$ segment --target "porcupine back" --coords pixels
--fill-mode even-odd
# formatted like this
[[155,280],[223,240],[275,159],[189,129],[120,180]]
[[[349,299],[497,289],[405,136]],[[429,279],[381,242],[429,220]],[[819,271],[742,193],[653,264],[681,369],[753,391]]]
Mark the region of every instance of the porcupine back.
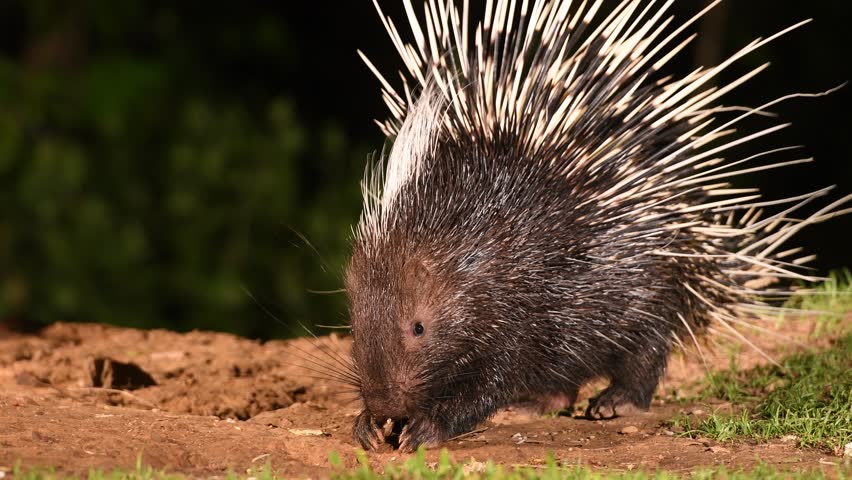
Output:
[[[683,78],[656,78],[659,70],[694,37],[674,43],[702,13],[675,29],[665,12],[672,2],[625,1],[595,24],[601,3],[491,1],[470,45],[465,2],[461,14],[453,4],[428,1],[425,5],[425,32],[408,0],[404,1],[415,44],[404,43],[391,19],[381,16],[408,70],[400,96],[364,56],[380,81],[392,118],[380,125],[394,143],[385,165],[366,174],[363,215],[357,228],[347,282],[354,333],[353,355],[369,420],[409,419],[408,446],[444,439],[469,428],[501,407],[523,396],[561,396],[570,404],[578,386],[597,375],[611,378],[611,385],[590,408],[591,416],[612,417],[624,403],[647,407],[673,345],[694,339],[699,332],[716,328],[745,340],[737,327],[750,327],[749,316],[769,307],[761,299],[785,295],[784,289],[756,288],[764,277],[810,279],[795,269],[810,257],[795,258],[796,250],[781,251],[781,244],[802,227],[831,217],[848,196],[799,221],[792,212],[828,192],[829,188],[787,199],[760,202],[757,189],[732,189],[726,179],[740,173],[808,161],[803,159],[766,160],[792,151],[787,147],[732,161],[721,157],[728,149],[785,128],[779,125],[734,138],[732,126],[774,104],[743,110],[722,121],[718,98],[766,68],[764,64],[726,86],[714,87],[710,82],[732,62],[798,25],[763,40],[757,39],[717,67],[699,69]],[[422,341],[406,337],[406,328],[425,317],[430,336]],[[763,218],[762,207],[781,205],[781,211]]]

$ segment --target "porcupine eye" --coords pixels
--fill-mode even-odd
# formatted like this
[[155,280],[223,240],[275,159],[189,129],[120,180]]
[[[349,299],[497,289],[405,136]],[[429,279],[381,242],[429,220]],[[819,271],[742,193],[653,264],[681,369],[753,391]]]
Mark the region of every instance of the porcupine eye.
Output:
[[424,333],[425,329],[422,323],[418,322],[413,326],[413,331],[414,335],[419,337],[420,336]]

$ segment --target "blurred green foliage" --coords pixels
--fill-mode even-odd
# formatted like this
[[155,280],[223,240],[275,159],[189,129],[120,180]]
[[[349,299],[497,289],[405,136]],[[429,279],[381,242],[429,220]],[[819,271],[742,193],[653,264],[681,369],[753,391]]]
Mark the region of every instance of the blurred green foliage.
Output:
[[[63,21],[50,19],[52,2],[38,1],[22,5],[29,21],[25,48],[20,56],[0,59],[0,318],[24,317],[38,321],[79,320],[142,327],[198,328],[228,330],[251,336],[289,335],[301,332],[298,323],[339,323],[344,308],[342,295],[310,295],[308,289],[329,290],[338,289],[351,225],[360,210],[357,180],[366,157],[366,147],[354,147],[341,128],[328,122],[306,126],[290,99],[281,95],[249,99],[230,92],[213,78],[219,66],[191,60],[193,37],[160,37],[161,48],[170,48],[170,54],[148,55],[128,46],[136,38],[132,24],[143,2],[129,2],[124,15],[103,17],[103,8],[92,8],[86,22],[77,21],[78,14],[68,14]],[[252,48],[262,51],[284,36],[283,26],[273,28],[246,23],[242,28],[267,41],[245,42],[235,55],[251,55]],[[330,255],[322,260],[301,237]],[[89,38],[85,47],[70,39]]]

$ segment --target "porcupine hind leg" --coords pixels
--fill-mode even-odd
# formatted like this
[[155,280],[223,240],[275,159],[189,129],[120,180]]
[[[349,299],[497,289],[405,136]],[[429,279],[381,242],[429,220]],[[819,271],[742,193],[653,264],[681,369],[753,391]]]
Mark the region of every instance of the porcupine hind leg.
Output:
[[561,392],[550,392],[532,395],[532,394],[517,398],[512,403],[512,407],[523,409],[540,415],[553,414],[563,411],[568,411],[572,410],[578,394],[578,388],[574,388],[569,391]]
[[633,414],[648,410],[654,393],[661,377],[665,371],[669,350],[666,346],[655,345],[638,355],[623,355],[611,375],[611,382],[608,387],[590,401],[586,414],[586,418],[597,419],[606,419]]
[[531,408],[536,412],[540,414],[552,414],[567,410],[568,411],[572,410],[578,394],[578,388],[574,388],[569,391],[563,392],[542,394],[537,396],[532,403]]

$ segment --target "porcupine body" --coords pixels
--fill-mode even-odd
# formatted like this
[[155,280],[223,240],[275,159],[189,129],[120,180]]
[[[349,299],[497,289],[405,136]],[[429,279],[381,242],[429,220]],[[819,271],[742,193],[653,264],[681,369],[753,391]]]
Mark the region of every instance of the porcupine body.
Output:
[[[764,68],[760,67],[730,85],[715,89],[710,82],[725,66],[770,40],[756,40],[719,67],[700,69],[681,79],[657,77],[667,60],[686,45],[678,36],[695,18],[674,29],[665,11],[672,2],[625,1],[605,16],[600,13],[601,1],[572,5],[569,0],[488,2],[483,22],[469,36],[467,7],[431,0],[425,4],[425,29],[408,0],[404,1],[415,44],[405,44],[391,20],[380,14],[408,69],[401,95],[367,62],[379,78],[393,118],[380,125],[394,143],[385,162],[367,173],[364,186],[364,211],[355,232],[352,257],[346,275],[353,340],[353,362],[365,408],[355,422],[354,436],[366,449],[379,446],[386,420],[404,423],[399,442],[402,450],[431,445],[467,431],[502,407],[531,398],[547,411],[572,406],[579,386],[596,377],[609,378],[610,385],[589,403],[588,416],[607,419],[634,408],[647,409],[673,348],[714,327],[739,336],[737,328],[764,306],[760,299],[784,292],[754,286],[762,277],[805,278],[794,267],[807,260],[779,247],[796,230],[835,214],[848,196],[799,221],[792,213],[829,189],[775,202],[760,200],[756,189],[732,189],[726,180],[739,171],[774,167],[801,160],[766,161],[774,151],[739,159],[723,159],[727,148],[779,130],[783,124],[740,137],[729,136],[734,125],[764,108],[744,109],[723,120],[717,98]],[[777,203],[782,210],[763,218],[760,209]]]

